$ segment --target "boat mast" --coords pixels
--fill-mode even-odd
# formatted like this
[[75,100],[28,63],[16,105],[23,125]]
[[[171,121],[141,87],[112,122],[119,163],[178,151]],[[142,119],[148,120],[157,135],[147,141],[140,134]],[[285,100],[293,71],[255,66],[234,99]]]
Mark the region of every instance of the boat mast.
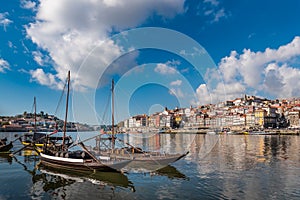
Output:
[[36,133],[36,98],[34,95],[34,133]]
[[67,118],[68,114],[68,109],[69,93],[70,77],[70,71],[68,71],[67,86],[68,86],[67,89],[66,105],[65,119],[64,124],[63,135],[62,148],[64,151],[64,147],[66,134]]
[[112,90],[111,88],[112,94],[112,148],[113,150],[115,145],[114,130],[114,79],[112,79]]

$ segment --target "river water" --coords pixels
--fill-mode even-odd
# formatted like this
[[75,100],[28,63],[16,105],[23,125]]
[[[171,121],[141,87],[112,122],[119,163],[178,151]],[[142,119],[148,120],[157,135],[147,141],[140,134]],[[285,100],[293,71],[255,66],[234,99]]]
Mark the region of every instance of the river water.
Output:
[[[80,174],[69,173],[58,169],[46,169],[39,165],[39,157],[32,152],[26,150],[17,154],[13,158],[0,154],[0,200],[9,199],[300,199],[300,136],[242,135],[208,135],[186,134],[126,134],[118,136],[131,144],[151,150],[169,152],[190,152],[186,157],[158,171],[148,172],[141,170],[121,173],[107,172]],[[17,133],[0,133],[0,137],[6,137],[10,140],[14,140]],[[82,140],[98,133],[87,132],[78,134]],[[21,145],[18,141],[14,143],[13,151],[19,149]]]

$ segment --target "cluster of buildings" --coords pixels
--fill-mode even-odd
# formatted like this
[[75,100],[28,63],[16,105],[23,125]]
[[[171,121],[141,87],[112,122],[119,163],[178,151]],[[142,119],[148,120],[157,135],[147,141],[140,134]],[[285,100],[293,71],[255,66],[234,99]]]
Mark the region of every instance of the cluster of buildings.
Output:
[[124,129],[141,128],[149,127],[147,128],[159,128],[168,127],[173,129],[184,128],[194,128],[198,129],[205,128],[229,128],[232,130],[247,130],[256,129],[258,130],[268,128],[300,128],[300,98],[276,100],[271,100],[254,96],[249,96],[245,95],[244,97],[224,102],[196,107],[182,108],[177,108],[170,110],[165,107],[164,111],[155,113],[149,116],[145,115],[141,115],[133,116],[118,125]]
[[[34,115],[35,114],[31,113],[24,112],[24,114],[13,116],[4,116],[0,117],[0,131],[11,132],[23,132],[34,131],[35,129],[38,131],[44,132],[48,132],[53,131],[57,129],[59,130],[63,130],[64,122],[58,118],[53,115],[48,115],[48,114],[41,111],[40,113],[36,114],[36,121],[35,123]],[[90,126],[77,123],[69,122],[67,124],[67,131],[75,131],[80,130],[84,131],[88,131],[92,128]]]

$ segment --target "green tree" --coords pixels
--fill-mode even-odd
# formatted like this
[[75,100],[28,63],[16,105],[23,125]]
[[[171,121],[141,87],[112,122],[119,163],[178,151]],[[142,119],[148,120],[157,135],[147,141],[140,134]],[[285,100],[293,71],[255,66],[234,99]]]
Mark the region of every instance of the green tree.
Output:
[[27,111],[24,111],[23,116],[25,118],[27,118]]

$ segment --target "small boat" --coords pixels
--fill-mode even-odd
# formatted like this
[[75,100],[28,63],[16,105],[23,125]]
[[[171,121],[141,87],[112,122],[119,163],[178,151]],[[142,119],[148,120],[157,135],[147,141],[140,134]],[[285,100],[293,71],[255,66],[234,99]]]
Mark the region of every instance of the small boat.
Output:
[[221,133],[223,131],[219,128],[214,127],[212,128],[207,129],[206,134],[211,135],[216,135]]
[[257,131],[250,131],[249,134],[252,135],[275,135],[278,133],[274,132],[270,132],[263,130],[259,130]]
[[13,146],[12,142],[9,142],[7,145],[7,138],[3,138],[5,139],[0,139],[0,153],[9,152],[9,151]]
[[250,131],[249,134],[252,135],[266,135],[266,132],[264,131]]
[[[99,156],[97,157],[90,152],[81,141],[75,145],[74,144],[71,137],[66,135],[66,127],[67,123],[68,109],[70,77],[70,70],[68,73],[67,84],[66,109],[65,116],[63,133],[63,137],[51,137],[47,135],[45,140],[47,144],[51,143],[53,145],[44,145],[43,150],[40,154],[41,163],[46,166],[74,171],[119,171],[129,163],[132,161],[130,160],[123,160],[115,158],[108,156]],[[78,145],[82,149],[74,151],[70,148]]]
[[45,133],[41,133],[37,132],[37,128],[36,121],[37,123],[36,116],[36,97],[34,97],[34,102],[33,106],[34,108],[34,131],[32,132],[33,131],[24,134],[23,137],[20,137],[20,142],[25,146],[29,148],[29,147],[33,147],[33,142],[35,146],[36,147],[42,147],[44,143],[45,138],[47,134]]
[[171,133],[171,129],[168,127],[161,127],[163,128],[159,129],[159,133],[161,134],[166,133]]
[[45,139],[47,134],[46,133],[42,133],[34,132],[35,133],[29,132],[29,133],[25,133],[23,136],[23,138],[20,138],[21,142],[23,145],[28,147],[33,146],[33,142],[36,147],[43,147],[44,143],[44,139]]

